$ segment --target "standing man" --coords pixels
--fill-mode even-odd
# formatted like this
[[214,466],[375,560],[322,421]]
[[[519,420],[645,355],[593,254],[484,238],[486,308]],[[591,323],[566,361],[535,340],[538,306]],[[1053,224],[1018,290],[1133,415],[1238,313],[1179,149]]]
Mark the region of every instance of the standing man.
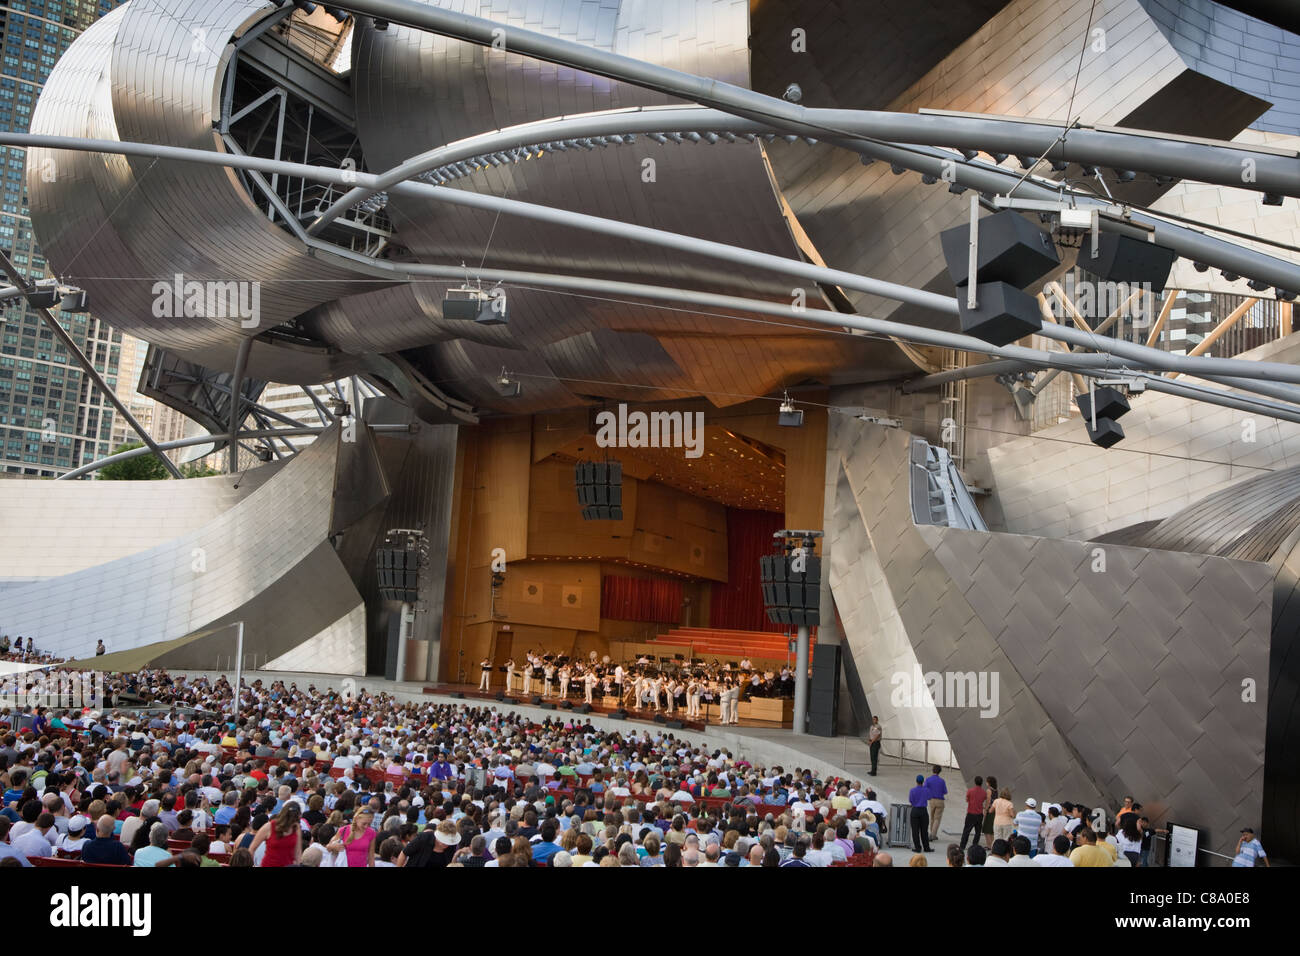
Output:
[[560,697],[567,700],[571,676],[571,672],[567,663],[559,669],[560,693]]
[[1016,833],[1028,840],[1030,846],[1029,853],[1030,857],[1036,856],[1038,849],[1038,841],[1043,822],[1042,816],[1038,813],[1036,799],[1031,797],[1026,799],[1024,808],[1015,818]]
[[481,677],[479,685],[479,689],[483,691],[490,691],[490,685],[491,660],[485,657],[481,662]]
[[524,695],[527,696],[532,692],[532,683],[534,671],[534,666],[530,650],[527,655],[527,662],[524,669],[523,690]]
[[553,694],[553,681],[555,674],[555,668],[552,662],[547,660],[543,668],[544,682],[544,691],[543,696],[549,699]]
[[960,840],[959,848],[964,852],[967,845],[968,834],[972,834],[972,843],[979,844],[983,819],[987,808],[988,796],[983,785],[983,776],[976,775],[973,781],[973,786],[966,791],[966,815]]
[[699,698],[699,684],[697,679],[692,675],[686,686],[687,716],[693,718],[698,716]]
[[1257,865],[1257,861],[1262,859],[1266,867],[1270,866],[1262,845],[1255,837],[1253,829],[1247,827],[1242,830],[1239,839],[1232,864],[1233,867],[1253,867]]
[[594,668],[589,668],[586,673],[584,678],[585,692],[585,702],[589,705],[593,704],[593,695],[594,689],[597,683],[597,679]]
[[929,838],[929,822],[927,808],[929,802],[930,792],[923,775],[918,774],[915,779],[916,785],[909,791],[910,815],[910,826],[914,852],[919,853],[931,853]]
[[513,658],[510,658],[506,663],[506,689],[507,695],[513,691],[513,685],[515,665]]
[[940,775],[942,769],[935,764],[932,768],[932,775],[924,782],[930,793],[930,798],[928,803],[929,817],[929,837],[931,841],[937,840],[940,822],[944,809],[947,790],[946,784]]
[[873,715],[868,734],[868,740],[870,748],[871,764],[869,775],[873,776],[877,775],[878,761],[883,733],[883,729],[880,725],[878,716]]

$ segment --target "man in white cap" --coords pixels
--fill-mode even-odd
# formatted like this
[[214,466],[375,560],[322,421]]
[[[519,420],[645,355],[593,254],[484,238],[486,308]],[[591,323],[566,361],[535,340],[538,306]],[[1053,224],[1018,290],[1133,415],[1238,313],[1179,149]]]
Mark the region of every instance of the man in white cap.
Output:
[[89,821],[85,816],[78,814],[68,820],[66,833],[59,836],[55,845],[55,850],[71,853],[79,853],[86,841],[86,828]]
[[1029,841],[1030,850],[1029,854],[1031,857],[1037,855],[1039,834],[1044,818],[1037,812],[1037,801],[1031,797],[1026,799],[1024,808],[1015,818],[1016,833]]

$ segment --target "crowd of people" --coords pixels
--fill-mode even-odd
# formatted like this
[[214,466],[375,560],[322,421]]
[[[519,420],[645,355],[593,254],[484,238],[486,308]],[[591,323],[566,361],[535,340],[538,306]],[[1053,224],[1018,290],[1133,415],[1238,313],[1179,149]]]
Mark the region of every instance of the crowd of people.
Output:
[[53,664],[62,662],[64,658],[58,657],[50,653],[37,649],[32,638],[19,636],[12,640],[8,634],[0,636],[0,660],[31,664]]
[[[708,751],[659,728],[627,732],[597,729],[580,713],[553,715],[541,722],[493,706],[410,701],[361,690],[354,696],[280,681],[247,685],[237,697],[226,679],[187,678],[155,670],[108,676],[103,709],[57,710],[38,705],[0,715],[9,726],[0,744],[0,865],[29,866],[33,857],[64,856],[88,862],[144,866],[767,866],[894,865],[887,847],[889,813],[869,786],[803,768],[763,767],[722,749]],[[949,866],[1149,866],[1153,830],[1138,804],[1128,797],[1113,819],[1076,803],[1018,805],[995,778],[976,777],[964,796],[966,814],[960,843],[946,847]],[[949,793],[940,767],[911,792],[912,866],[923,865]],[[1267,859],[1254,834],[1242,833],[1236,866]]]
[[[0,865],[29,865],[32,857],[65,855],[87,862],[161,866],[248,865],[275,866],[816,866],[869,861],[883,842],[886,810],[860,782],[825,779],[811,768],[762,767],[724,750],[707,751],[658,729],[629,733],[599,730],[576,713],[538,723],[495,707],[406,702],[362,690],[355,696],[279,682],[245,686],[236,703],[230,683],[145,671],[110,678],[107,693],[136,703],[130,708],[64,712],[37,706],[22,714],[4,714],[11,726],[0,748]],[[876,853],[875,863],[889,864],[888,854]]]

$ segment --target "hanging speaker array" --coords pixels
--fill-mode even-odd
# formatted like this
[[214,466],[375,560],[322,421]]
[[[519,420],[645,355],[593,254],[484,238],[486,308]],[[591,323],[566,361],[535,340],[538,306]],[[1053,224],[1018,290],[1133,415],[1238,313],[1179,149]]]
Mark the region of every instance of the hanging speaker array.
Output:
[[1129,411],[1131,406],[1123,392],[1111,386],[1103,386],[1075,397],[1076,404],[1080,411],[1090,441],[1102,448],[1112,447],[1126,436],[1117,420]]
[[821,558],[813,554],[797,555],[783,551],[782,553],[760,557],[761,590],[768,618],[771,622],[795,627],[819,625]]
[[1005,345],[1038,331],[1042,322],[1037,301],[1022,290],[1037,283],[1061,264],[1050,235],[1013,210],[1005,210],[979,220],[976,256],[976,306],[972,309],[968,302],[970,226],[964,225],[941,232],[940,239],[949,274],[956,285],[961,331],[996,345]]
[[622,464],[617,461],[605,461],[599,462],[579,461],[575,468],[575,482],[578,500],[584,520],[623,520],[622,497]]
[[376,554],[379,591],[382,599],[406,603],[417,601],[420,552],[416,550],[381,548]]

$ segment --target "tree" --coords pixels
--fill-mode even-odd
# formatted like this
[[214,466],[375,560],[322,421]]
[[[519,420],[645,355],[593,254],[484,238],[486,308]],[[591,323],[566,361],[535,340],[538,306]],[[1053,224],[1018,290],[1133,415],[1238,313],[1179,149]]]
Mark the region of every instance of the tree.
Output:
[[[98,480],[161,480],[169,477],[167,470],[158,457],[151,453],[111,463],[100,469],[97,473]],[[114,455],[120,453],[143,447],[143,443],[137,442],[125,444],[116,449]]]
[[181,466],[180,470],[184,478],[198,478],[216,476],[224,473],[201,462],[195,462]]

